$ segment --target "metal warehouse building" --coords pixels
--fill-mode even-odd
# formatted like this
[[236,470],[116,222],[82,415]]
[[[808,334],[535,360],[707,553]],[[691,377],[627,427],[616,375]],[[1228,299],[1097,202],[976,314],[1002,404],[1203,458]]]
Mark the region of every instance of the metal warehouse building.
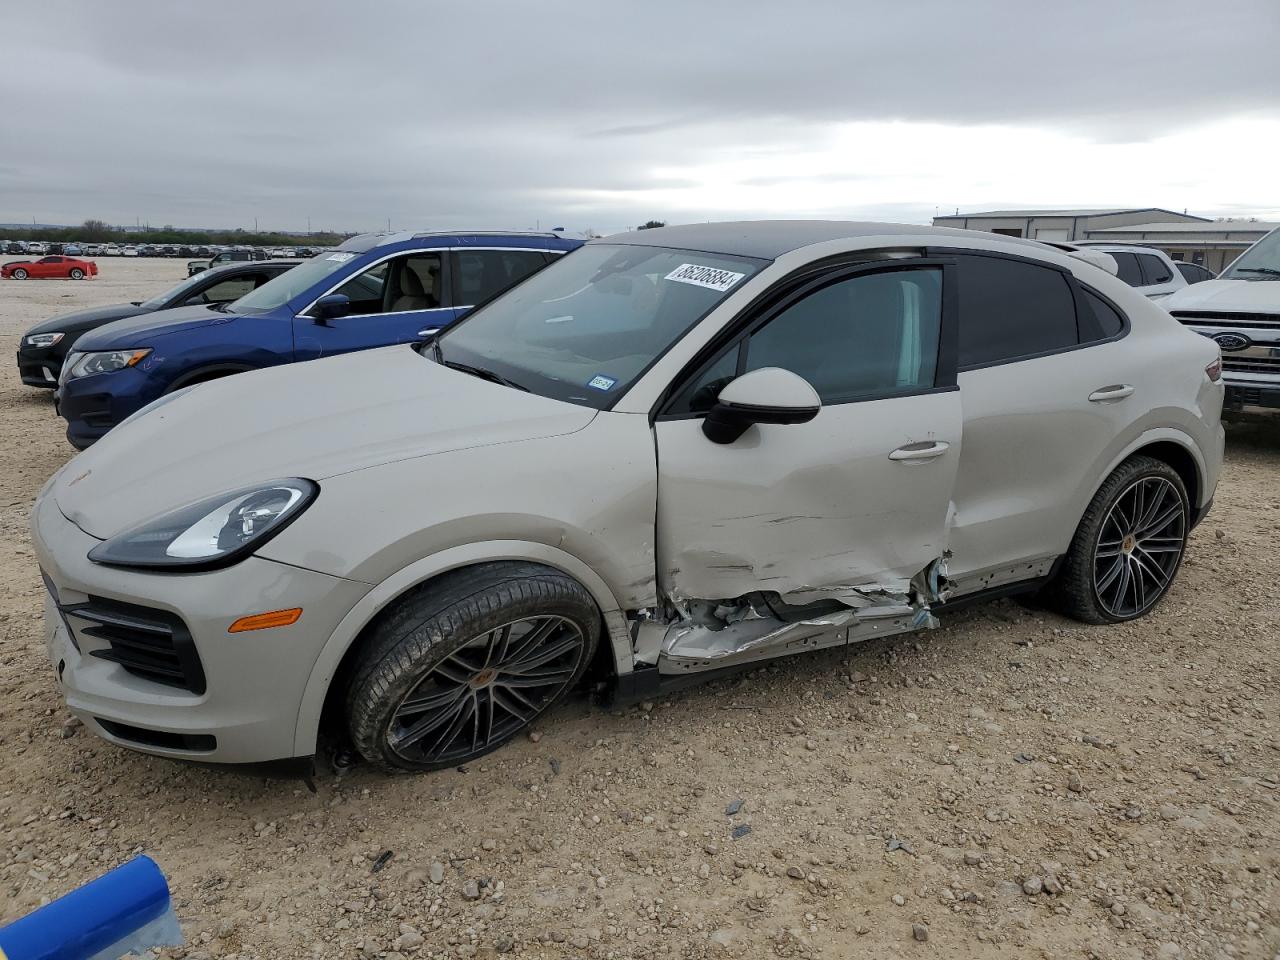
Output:
[[1246,248],[1278,224],[1249,220],[1215,220],[1158,208],[1128,208],[1124,209],[1024,210],[998,210],[934,217],[934,225],[987,231],[1003,235],[1050,241],[1100,241],[1143,244],[1163,250],[1174,259],[1197,263],[1218,273]]

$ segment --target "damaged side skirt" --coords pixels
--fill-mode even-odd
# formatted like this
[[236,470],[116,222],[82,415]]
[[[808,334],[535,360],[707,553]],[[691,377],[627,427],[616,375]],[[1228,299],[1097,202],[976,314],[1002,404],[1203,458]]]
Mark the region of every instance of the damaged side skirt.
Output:
[[636,662],[658,665],[662,673],[684,673],[709,670],[888,635],[938,626],[929,605],[947,599],[947,554],[942,555],[908,581],[804,588],[784,596],[756,593],[730,601],[693,600],[674,604],[674,615],[664,620],[645,618],[638,623],[635,639]]

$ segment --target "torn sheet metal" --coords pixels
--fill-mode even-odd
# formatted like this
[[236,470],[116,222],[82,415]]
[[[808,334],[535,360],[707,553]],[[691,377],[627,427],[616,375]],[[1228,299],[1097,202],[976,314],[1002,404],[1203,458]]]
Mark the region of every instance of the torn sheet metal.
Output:
[[[793,621],[783,620],[759,594],[733,602],[697,601],[675,605],[681,619],[665,630],[658,659],[663,672],[673,673],[705,670],[863,640],[875,636],[936,627],[938,623],[929,606],[946,598],[950,586],[946,576],[948,555],[942,555],[910,579],[901,593],[876,585],[839,593],[839,597],[819,594],[821,598],[839,600],[845,607]],[[641,625],[647,644],[652,644],[655,624]]]

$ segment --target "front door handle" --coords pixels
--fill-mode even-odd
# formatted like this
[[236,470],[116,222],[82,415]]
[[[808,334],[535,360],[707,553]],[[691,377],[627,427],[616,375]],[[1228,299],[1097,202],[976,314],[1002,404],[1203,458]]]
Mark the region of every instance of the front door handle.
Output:
[[945,453],[949,448],[949,443],[941,441],[925,441],[907,444],[894,450],[888,455],[890,460],[915,462],[933,460]]
[[1105,403],[1125,399],[1133,394],[1135,388],[1128,384],[1117,384],[1100,388],[1091,393],[1088,398],[1091,402]]

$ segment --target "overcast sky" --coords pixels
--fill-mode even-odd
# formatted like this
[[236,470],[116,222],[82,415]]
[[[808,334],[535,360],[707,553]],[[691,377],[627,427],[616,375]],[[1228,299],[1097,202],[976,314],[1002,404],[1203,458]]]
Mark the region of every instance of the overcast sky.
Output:
[[936,212],[1031,206],[1156,206],[1196,213],[1280,219],[1280,72],[1280,3],[1275,0],[1136,0],[875,2],[598,0],[518,2],[215,0],[198,3],[42,0],[4,5],[0,34],[0,221],[74,223],[93,217],[113,222],[235,227],[362,229],[442,227],[619,230],[653,218],[671,221],[790,216],[928,221]]

